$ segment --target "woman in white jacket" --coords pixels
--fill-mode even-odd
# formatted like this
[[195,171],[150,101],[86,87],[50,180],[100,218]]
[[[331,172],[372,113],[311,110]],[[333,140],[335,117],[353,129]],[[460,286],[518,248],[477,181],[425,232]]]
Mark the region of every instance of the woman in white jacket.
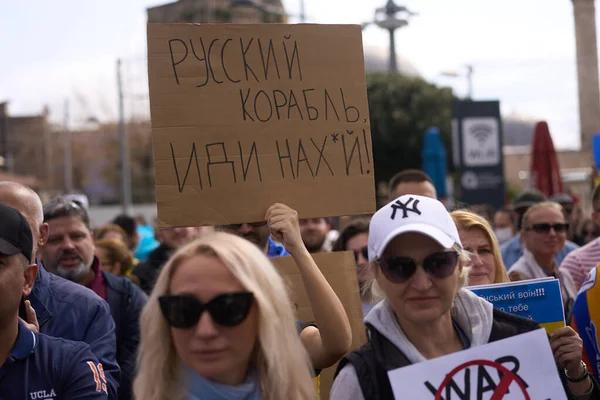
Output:
[[[329,397],[333,400],[379,400],[394,399],[387,371],[457,352],[462,350],[538,329],[539,325],[533,321],[504,313],[493,308],[492,304],[463,288],[467,274],[468,256],[463,249],[456,226],[444,206],[436,200],[419,196],[405,195],[383,207],[375,214],[370,222],[368,256],[374,274],[373,293],[384,298],[369,314],[365,320],[371,338],[368,343],[342,360]],[[581,338],[569,327],[556,330],[552,338],[552,346],[564,387],[570,399],[594,399],[600,397],[600,389],[583,365]]]

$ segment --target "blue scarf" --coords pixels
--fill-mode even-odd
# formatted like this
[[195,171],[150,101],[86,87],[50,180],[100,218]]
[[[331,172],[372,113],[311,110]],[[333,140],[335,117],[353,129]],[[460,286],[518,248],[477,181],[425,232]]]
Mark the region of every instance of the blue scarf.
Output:
[[256,371],[252,369],[248,371],[248,375],[242,384],[235,386],[228,385],[215,382],[202,377],[192,370],[188,369],[189,388],[188,397],[189,400],[262,400],[262,395],[260,389],[260,383],[258,375]]

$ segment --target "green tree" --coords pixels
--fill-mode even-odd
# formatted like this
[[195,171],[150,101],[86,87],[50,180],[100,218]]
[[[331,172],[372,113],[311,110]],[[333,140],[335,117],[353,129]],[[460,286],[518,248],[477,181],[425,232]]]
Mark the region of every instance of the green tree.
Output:
[[367,85],[376,182],[387,182],[396,173],[403,169],[414,168],[420,169],[422,165],[421,152],[426,129],[432,126],[437,126],[440,130],[447,151],[449,168],[452,168],[451,133],[451,124],[453,105],[456,99],[450,88],[442,88],[418,78],[411,78],[398,74],[386,74],[378,73],[367,75]]

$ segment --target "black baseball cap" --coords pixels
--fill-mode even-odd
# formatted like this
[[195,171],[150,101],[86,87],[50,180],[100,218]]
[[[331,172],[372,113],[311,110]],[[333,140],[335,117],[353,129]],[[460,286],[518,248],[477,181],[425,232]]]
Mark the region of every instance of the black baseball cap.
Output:
[[568,194],[564,193],[559,193],[554,195],[549,199],[552,201],[558,203],[562,205],[573,205],[574,201],[573,197]]
[[547,197],[539,191],[534,189],[530,189],[522,192],[518,195],[513,204],[514,209],[516,210],[528,208],[533,205],[542,202],[547,201]]
[[23,215],[16,209],[0,202],[0,255],[9,256],[15,255],[21,253],[31,262],[33,249],[33,239],[31,230],[28,223]]

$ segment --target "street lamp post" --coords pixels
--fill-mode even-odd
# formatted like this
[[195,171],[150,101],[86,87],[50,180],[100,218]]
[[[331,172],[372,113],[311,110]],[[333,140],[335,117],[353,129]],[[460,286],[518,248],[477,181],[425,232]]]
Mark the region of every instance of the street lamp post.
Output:
[[473,72],[473,66],[471,65],[467,65],[466,68],[467,72],[466,73],[467,82],[468,86],[468,97],[471,101],[473,97],[473,78],[472,80]]
[[[395,31],[400,28],[408,25],[408,17],[416,15],[416,13],[412,12],[403,6],[396,5],[393,0],[388,0],[385,6],[375,10],[375,18],[373,22],[367,22],[362,24],[363,29],[372,23],[383,29],[388,30],[390,39],[389,44],[390,45],[389,52],[389,69],[391,73],[398,73],[395,40]],[[405,18],[397,17],[397,13],[403,13],[407,16]]]
[[122,80],[121,69],[122,64],[120,58],[117,61],[117,83],[118,95],[119,117],[119,131],[120,153],[121,175],[122,196],[121,201],[123,209],[123,213],[127,215],[129,214],[133,203],[132,198],[131,169],[130,169],[128,140],[125,123],[124,102],[123,84]]
[[463,77],[466,78],[467,84],[467,99],[472,100],[473,98],[473,77],[474,69],[473,65],[465,65],[466,72],[463,74],[456,71],[445,71],[441,73],[442,76],[455,78],[459,78]]
[[65,171],[64,175],[65,183],[65,190],[66,194],[71,194],[74,188],[73,185],[73,158],[72,154],[73,140],[73,135],[70,129],[69,124],[69,100],[65,98],[64,104],[63,127],[65,134]]

